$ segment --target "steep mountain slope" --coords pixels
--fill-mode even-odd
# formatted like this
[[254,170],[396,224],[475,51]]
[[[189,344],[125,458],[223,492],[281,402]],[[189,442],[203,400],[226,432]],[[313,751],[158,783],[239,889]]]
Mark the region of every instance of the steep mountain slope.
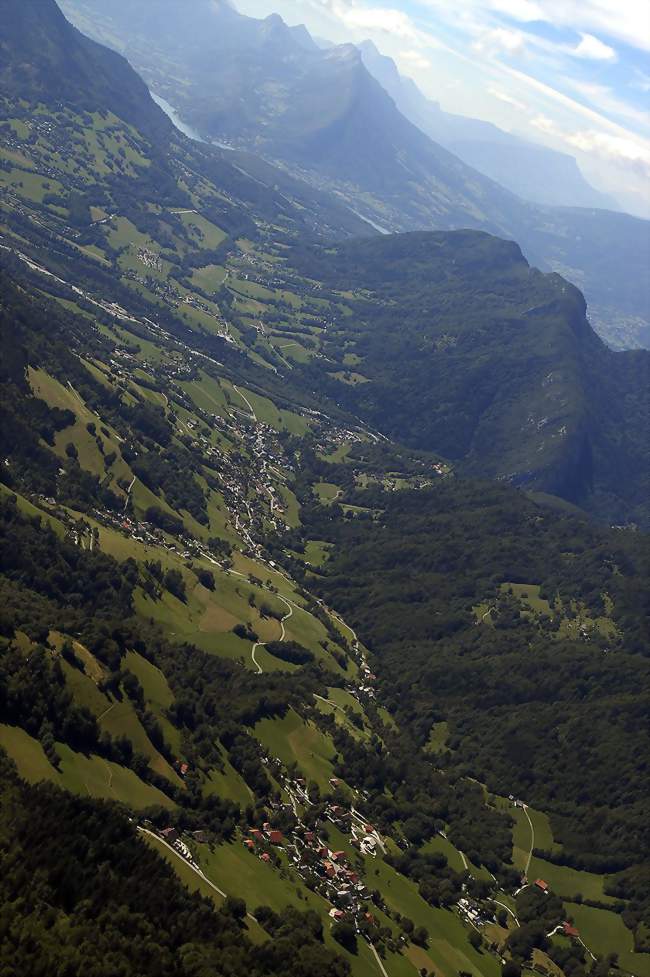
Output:
[[393,60],[380,53],[371,40],[359,45],[364,64],[395,102],[401,113],[431,138],[477,170],[523,198],[544,205],[583,207],[620,210],[614,200],[594,189],[583,177],[574,158],[511,134],[490,123],[446,112],[435,102],[426,98],[413,81],[400,75]]
[[[589,326],[583,296],[563,279],[530,268],[517,245],[466,230],[447,234],[408,234],[295,253],[293,259],[303,274],[313,275],[317,266],[321,280],[331,287],[354,292],[353,319],[340,318],[324,349],[336,365],[326,365],[330,393],[385,433],[414,447],[434,450],[451,459],[467,474],[489,476],[543,489],[591,508],[610,521],[625,521],[626,513],[647,523],[650,464],[650,354],[644,351],[611,353]],[[349,383],[344,357],[354,356],[354,369],[361,382]]]
[[275,14],[263,21],[235,15],[231,8],[198,0],[188,18],[185,5],[176,0],[146,0],[134,24],[127,0],[106,6],[94,0],[66,0],[65,11],[92,34],[125,52],[155,91],[164,96],[204,136],[265,154],[318,185],[335,191],[339,198],[381,228],[392,231],[473,227],[518,240],[530,262],[566,275],[584,291],[600,332],[617,349],[650,344],[650,284],[646,270],[650,261],[650,223],[623,215],[601,211],[543,207],[522,201],[436,144],[401,114],[392,98],[369,74],[357,49],[347,45],[320,50],[307,49]]
[[147,87],[123,58],[70,27],[56,3],[46,0],[41,3],[17,3],[13,0],[0,0],[1,31],[0,38],[0,84],[3,97],[26,98],[51,104],[57,101],[86,111],[102,111],[109,107],[126,122],[135,126],[148,135],[161,137],[170,132],[170,122],[160,113],[155,111]]

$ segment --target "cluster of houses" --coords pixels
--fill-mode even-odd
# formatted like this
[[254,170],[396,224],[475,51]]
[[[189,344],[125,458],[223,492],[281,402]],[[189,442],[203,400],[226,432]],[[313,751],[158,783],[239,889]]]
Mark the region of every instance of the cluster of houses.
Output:
[[[158,832],[159,836],[171,847],[177,851],[192,867],[198,870],[199,868],[189,847],[182,839],[174,827],[169,826]],[[195,832],[194,837],[197,842],[201,840],[197,835],[202,836],[203,832]]]
[[371,699],[376,699],[376,692],[374,687],[377,677],[371,670],[366,661],[362,659],[360,664],[358,680],[356,684],[346,686],[346,690],[355,698],[360,701],[365,697]]

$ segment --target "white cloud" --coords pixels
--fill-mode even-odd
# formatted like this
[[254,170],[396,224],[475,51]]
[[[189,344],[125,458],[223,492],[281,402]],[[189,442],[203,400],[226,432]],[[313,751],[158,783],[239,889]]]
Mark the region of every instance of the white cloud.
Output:
[[644,172],[650,177],[650,149],[633,138],[619,136],[595,130],[583,130],[565,135],[568,143],[583,152],[596,154],[613,161],[637,164],[638,168]]
[[420,43],[420,34],[413,21],[408,15],[399,9],[383,7],[370,7],[346,0],[321,0],[323,6],[349,29],[357,31],[376,31],[388,33],[393,36],[408,40],[414,43]]
[[483,33],[473,45],[474,49],[479,52],[493,55],[501,53],[512,55],[522,54],[525,49],[525,42],[523,34],[519,31],[506,28],[494,28]]
[[400,51],[398,55],[399,59],[407,64],[409,67],[422,69],[431,68],[431,61],[418,50],[410,49]]
[[593,35],[582,33],[581,40],[575,49],[571,52],[574,56],[588,60],[605,61],[616,61],[618,56],[615,50],[601,41]]
[[594,129],[568,130],[564,129],[547,116],[540,114],[530,120],[530,125],[537,130],[562,141],[573,149],[590,156],[594,156],[611,163],[635,170],[638,175],[645,179],[650,179],[650,145],[633,137],[631,134],[621,135]]
[[597,34],[606,38],[618,39],[635,48],[650,51],[650,18],[647,0],[458,0],[451,6],[447,0],[419,0],[424,4],[437,10],[440,15],[448,19],[452,16],[457,21],[469,12],[485,23],[490,13],[503,14],[521,23],[544,22],[558,28],[568,28],[578,33]]
[[538,130],[547,134],[560,135],[560,131],[553,121],[548,117],[540,113],[530,120],[530,125]]
[[500,101],[521,111],[525,111],[529,108],[525,103],[509,94],[493,86],[488,87],[488,93]]

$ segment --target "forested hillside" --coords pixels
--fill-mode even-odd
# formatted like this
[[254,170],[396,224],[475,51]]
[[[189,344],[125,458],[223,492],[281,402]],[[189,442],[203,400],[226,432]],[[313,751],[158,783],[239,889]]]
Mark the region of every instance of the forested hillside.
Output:
[[5,1],[1,9],[29,30],[1,45],[0,204],[0,856],[0,970],[9,974],[349,977],[650,977],[647,859],[648,539],[639,529],[602,529],[556,491],[626,525],[644,519],[646,358],[610,355],[587,326],[582,296],[562,279],[530,270],[515,245],[473,231],[340,244],[364,226],[339,203],[257,160],[195,144],[169,126],[128,64],[73,32],[50,1],[27,7]]
[[[583,296],[564,279],[529,268],[517,245],[474,232],[464,231],[451,234],[411,234],[298,251],[291,258],[304,276],[318,275],[329,287],[348,294],[354,317],[341,317],[327,335],[325,350],[340,372],[326,366],[328,392],[383,432],[415,448],[434,450],[454,461],[463,473],[474,476],[488,475],[560,495],[587,508],[613,523],[633,520],[648,525],[650,489],[650,354],[644,351],[613,353],[600,341],[588,324]],[[351,383],[345,365],[352,357],[356,382]]]

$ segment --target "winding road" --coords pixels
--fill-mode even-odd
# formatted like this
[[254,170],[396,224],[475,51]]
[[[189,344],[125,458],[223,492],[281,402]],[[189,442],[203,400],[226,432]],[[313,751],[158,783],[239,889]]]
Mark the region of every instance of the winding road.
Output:
[[[288,608],[287,613],[280,619],[281,633],[279,640],[281,642],[286,640],[285,622],[293,615],[293,606],[287,599],[280,595],[276,594],[277,599],[281,600]],[[251,655],[253,663],[257,668],[257,674],[263,674],[263,670],[255,655],[257,649],[261,647],[265,647],[268,642],[257,642],[253,644],[251,651]]]

